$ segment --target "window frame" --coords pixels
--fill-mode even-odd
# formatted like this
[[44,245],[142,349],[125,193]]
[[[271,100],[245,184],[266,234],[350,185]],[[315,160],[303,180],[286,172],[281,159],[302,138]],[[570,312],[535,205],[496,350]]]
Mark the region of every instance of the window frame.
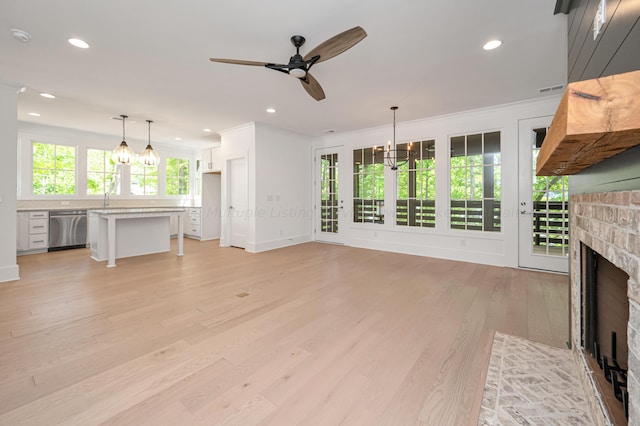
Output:
[[[412,153],[409,161],[399,165],[395,175],[395,225],[401,228],[412,229],[435,228],[437,220],[437,184],[438,180],[436,166],[436,138],[426,138],[397,144],[397,150],[406,150],[410,149]],[[407,198],[400,198],[401,192],[405,190],[400,188],[401,174],[407,174]],[[433,182],[429,185],[422,185],[422,176],[433,175]],[[400,216],[401,203],[405,205],[406,220],[402,220]],[[429,198],[429,192],[433,192],[433,197]],[[420,176],[421,184],[418,184],[418,176]]]
[[[80,150],[77,144],[70,143],[52,142],[40,140],[37,138],[30,139],[28,144],[29,148],[28,153],[29,151],[29,192],[30,196],[37,198],[44,198],[51,199],[60,198],[79,197],[79,188],[80,186],[78,172],[79,166]],[[36,169],[35,167],[34,154],[35,144],[50,145],[54,147],[54,151],[58,147],[72,148],[74,152],[74,159],[73,180],[74,189],[73,193],[52,193],[54,194],[38,193],[34,192],[35,170],[52,170],[55,174],[58,169],[55,166],[54,169]]]
[[[106,193],[94,194],[90,194],[88,186],[89,186],[89,173],[99,173],[108,174],[107,170],[102,172],[96,171],[91,171],[89,168],[89,151],[92,150],[97,151],[101,151],[107,156],[111,157],[112,150],[102,148],[98,147],[87,146],[84,151],[85,153],[85,160],[86,168],[84,171],[85,178],[84,193],[87,197],[102,197]],[[109,197],[120,197],[123,195],[123,191],[125,184],[124,175],[125,177],[125,168],[123,165],[119,165],[114,163],[116,165],[118,170],[116,174],[119,174],[119,193],[115,193],[109,192]]]
[[[161,173],[159,165],[151,166],[146,166],[142,164],[139,160],[139,156],[140,155],[136,154],[134,160],[128,167],[129,182],[127,194],[130,198],[140,197],[144,198],[157,197],[161,197],[160,178]],[[134,180],[134,176],[143,176],[143,187],[146,189],[147,171],[155,168],[156,188],[156,192],[147,194],[146,191],[144,193],[140,194],[133,193],[132,191]],[[137,173],[133,173],[132,168],[134,164],[136,168],[141,167],[144,173],[143,174]]]
[[[494,130],[471,131],[448,136],[448,173],[450,190],[448,196],[448,217],[449,223],[448,227],[451,232],[471,232],[476,233],[480,232],[485,236],[503,234],[502,211],[502,159],[504,143],[503,138],[503,129],[492,129]],[[475,174],[482,177],[482,197],[470,198],[471,193],[469,188],[474,184],[469,185],[467,180],[465,188],[467,198],[453,198],[453,169],[473,169],[477,166],[481,168]],[[493,162],[488,163],[485,155],[490,153],[485,148],[485,136],[498,133],[498,161],[494,157]],[[474,160],[469,161],[468,137],[481,136],[481,146],[479,154],[479,164],[472,164]],[[470,208],[469,202],[480,203],[481,219],[480,229],[476,229],[478,225],[468,225],[473,222],[469,220],[469,209],[478,209],[477,205]],[[486,190],[485,175],[488,167],[493,167],[493,197],[486,197],[485,188]],[[453,140],[459,138],[465,138],[465,156],[452,156],[455,149]],[[454,208],[464,209],[465,221],[455,227],[454,217],[461,217],[454,213]],[[465,157],[465,166],[452,166],[454,157]],[[487,217],[490,209],[493,217],[492,226],[487,226]],[[495,185],[497,176],[498,178],[498,188],[499,196],[495,198],[496,190]],[[455,201],[458,205],[454,206]]]
[[[191,197],[193,189],[192,186],[194,183],[192,177],[192,164],[191,159],[187,158],[183,156],[171,155],[167,155],[162,162],[164,166],[164,194],[166,197],[177,198]],[[186,163],[187,169],[186,177],[187,181],[185,186],[187,191],[186,194],[169,194],[169,183],[170,179],[168,163],[169,159],[175,159]],[[181,178],[178,175],[178,186]]]
[[[384,160],[381,156],[378,162],[374,153],[376,145],[366,147],[354,148],[351,151],[351,169],[352,193],[353,213],[351,223],[359,225],[370,224],[385,225],[385,215],[386,177]],[[365,177],[371,179],[372,188],[371,189],[373,197],[359,197],[360,188],[365,185]],[[372,172],[356,171],[356,165],[361,167],[372,166]],[[359,217],[365,217],[368,213],[372,220],[355,220]],[[368,153],[371,155],[372,163],[364,163]],[[360,151],[360,162],[356,162],[356,152]],[[380,175],[382,179],[382,186],[378,185]],[[367,208],[369,212],[359,213]],[[360,176],[357,180],[355,176]],[[381,195],[381,197],[375,197]]]

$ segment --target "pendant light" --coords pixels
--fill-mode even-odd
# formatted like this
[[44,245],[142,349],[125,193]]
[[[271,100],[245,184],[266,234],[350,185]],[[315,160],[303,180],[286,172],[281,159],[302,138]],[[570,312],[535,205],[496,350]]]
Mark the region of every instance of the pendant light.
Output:
[[400,149],[396,148],[396,114],[397,106],[393,106],[390,108],[393,112],[393,143],[389,140],[386,149],[382,148],[374,147],[373,150],[374,159],[378,162],[383,163],[392,170],[397,170],[399,166],[409,161],[412,154],[412,143],[408,143],[408,149]]
[[159,154],[153,149],[151,145],[150,128],[153,121],[149,120],[146,120],[148,124],[148,144],[140,156],[140,162],[146,166],[154,166],[158,164],[160,159]]
[[123,131],[123,137],[122,141],[118,147],[114,149],[112,154],[112,158],[115,163],[129,165],[134,158],[134,153],[131,149],[127,144],[125,138],[125,121],[128,116],[124,115],[119,115],[122,119]]

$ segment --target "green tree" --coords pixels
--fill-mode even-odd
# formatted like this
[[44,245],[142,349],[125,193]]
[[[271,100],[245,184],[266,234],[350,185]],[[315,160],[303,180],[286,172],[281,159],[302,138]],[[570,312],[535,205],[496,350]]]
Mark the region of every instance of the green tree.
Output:
[[71,146],[57,145],[37,142],[33,142],[33,178],[32,193],[43,195],[70,195],[75,193],[75,185],[76,175],[75,171],[76,155],[76,148]]
[[166,159],[166,195],[189,195],[189,160],[185,159],[175,158],[170,157]]

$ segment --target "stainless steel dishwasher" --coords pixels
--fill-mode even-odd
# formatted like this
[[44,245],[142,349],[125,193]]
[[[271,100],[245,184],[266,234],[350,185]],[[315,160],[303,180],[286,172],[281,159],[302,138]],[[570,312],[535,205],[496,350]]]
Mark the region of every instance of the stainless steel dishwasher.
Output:
[[87,219],[86,210],[67,210],[65,211],[50,211],[49,216],[49,251],[61,250],[75,248],[81,248],[86,247],[87,231]]

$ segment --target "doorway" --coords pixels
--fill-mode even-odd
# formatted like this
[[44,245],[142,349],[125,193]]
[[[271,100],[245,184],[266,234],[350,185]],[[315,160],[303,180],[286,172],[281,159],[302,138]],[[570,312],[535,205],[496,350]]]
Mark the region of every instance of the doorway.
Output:
[[568,180],[567,176],[536,176],[535,170],[537,156],[552,119],[552,115],[519,121],[519,266],[521,267],[568,273],[569,229]]
[[344,163],[343,158],[342,147],[334,147],[316,150],[315,159],[315,181],[316,185],[315,194],[315,239],[318,241],[343,244],[344,217],[345,213],[344,205],[344,201],[340,194],[340,165]]

